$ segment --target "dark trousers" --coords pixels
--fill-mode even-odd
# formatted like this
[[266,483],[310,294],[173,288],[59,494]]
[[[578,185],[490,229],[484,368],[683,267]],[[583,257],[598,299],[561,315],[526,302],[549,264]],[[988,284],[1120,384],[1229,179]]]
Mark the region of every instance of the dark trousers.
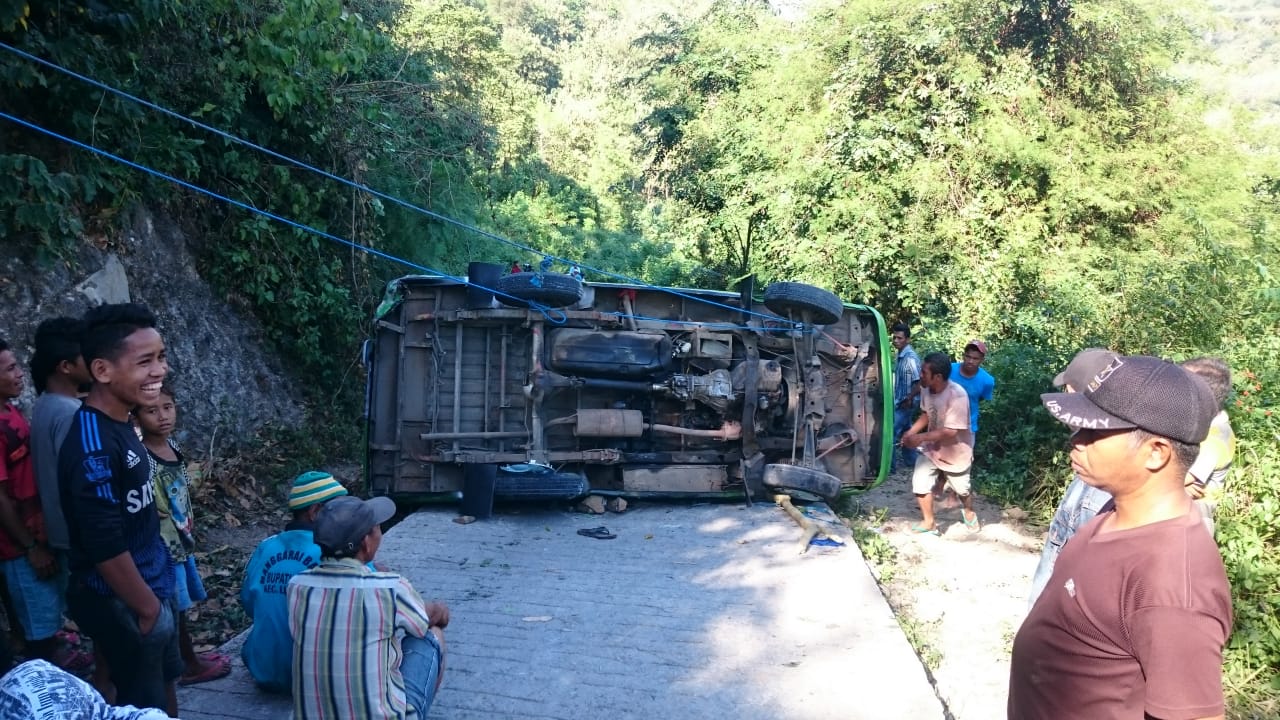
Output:
[[167,710],[167,685],[179,677],[183,668],[178,646],[176,618],[176,608],[172,599],[162,600],[160,614],[153,629],[146,636],[140,633],[137,616],[123,601],[114,596],[102,596],[74,578],[67,596],[69,613],[83,632],[90,637],[107,662],[111,679],[117,690],[116,704]]

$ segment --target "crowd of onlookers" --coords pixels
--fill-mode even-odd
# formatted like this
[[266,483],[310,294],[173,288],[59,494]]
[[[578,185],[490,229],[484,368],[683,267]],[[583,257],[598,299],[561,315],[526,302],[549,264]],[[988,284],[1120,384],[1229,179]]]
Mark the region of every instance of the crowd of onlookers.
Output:
[[[187,610],[207,597],[195,559],[196,535],[191,504],[193,474],[173,436],[177,423],[177,397],[168,382],[168,359],[155,316],[141,305],[126,303],[93,307],[81,318],[53,318],[38,324],[29,366],[37,394],[29,422],[13,403],[24,391],[26,374],[13,348],[0,339],[0,564],[4,606],[14,636],[0,641],[0,718],[178,718],[176,685],[211,681],[230,672],[230,659],[217,653],[196,653],[187,624]],[[425,602],[403,577],[374,564],[383,524],[396,513],[388,498],[359,500],[328,473],[308,472],[295,479],[288,500],[293,519],[282,533],[264,540],[250,562],[240,599],[255,623],[241,654],[253,678],[265,691],[292,693],[296,718],[425,716],[442,677],[447,606]]]
[[[178,715],[175,684],[211,681],[229,673],[228,657],[194,651],[185,612],[206,597],[196,562],[189,465],[174,440],[178,399],[169,384],[165,346],[152,313],[135,303],[93,307],[81,318],[53,318],[38,325],[29,366],[37,394],[29,422],[13,403],[23,393],[25,374],[12,347],[0,340],[0,561],[4,606],[13,634],[0,648],[0,718],[106,717],[147,719]],[[1040,399],[1050,414],[1071,429],[1072,479],[1055,514],[1030,593],[1030,611],[1014,639],[1008,706],[1010,719],[1159,718],[1223,718],[1222,653],[1233,622],[1229,587],[1213,534],[1213,512],[1231,463],[1234,440],[1224,406],[1231,387],[1229,367],[1216,357],[1172,362],[1093,348],[1078,353]],[[376,564],[382,527],[397,511],[389,498],[360,500],[329,474],[312,471],[296,477],[287,496],[291,518],[283,531],[262,541],[249,562],[239,599],[254,622],[241,651],[244,664],[262,691],[292,694],[295,718],[425,717],[442,678],[448,607],[424,601],[405,578]],[[970,482],[981,402],[992,399],[996,380],[982,368],[988,345],[970,340],[959,363],[939,351],[919,358],[911,347],[909,326],[893,326],[895,452],[910,469],[912,490],[922,514],[912,533],[939,535],[935,501],[958,505],[964,527],[980,533]]]
[[[1223,717],[1222,652],[1232,629],[1231,593],[1214,536],[1213,514],[1233,459],[1234,436],[1224,407],[1231,389],[1230,369],[1220,358],[1199,357],[1176,364],[1155,357],[1121,355],[1099,347],[1079,352],[1052,383],[1059,391],[1040,396],[1046,411],[1069,428],[1073,476],[1054,515],[1030,591],[1029,613],[1013,640],[1007,716],[1012,720],[1091,720],[1097,718],[1151,718],[1169,720]],[[988,348],[981,339],[966,343],[962,362],[952,363],[944,352],[929,353],[921,360],[910,345],[910,328],[901,322],[891,329],[897,354],[893,377],[895,451],[911,469],[911,488],[923,517],[910,531],[924,535],[939,535],[933,503],[958,497],[963,523],[971,531],[981,531],[973,509],[970,477],[978,424],[978,402],[991,399],[996,382],[980,368]]]

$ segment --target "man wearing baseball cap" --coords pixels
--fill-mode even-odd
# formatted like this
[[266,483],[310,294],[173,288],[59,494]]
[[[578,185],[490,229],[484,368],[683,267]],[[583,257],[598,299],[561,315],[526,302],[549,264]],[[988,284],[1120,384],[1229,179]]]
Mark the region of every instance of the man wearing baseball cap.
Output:
[[290,629],[294,639],[293,716],[299,720],[330,718],[425,718],[442,678],[444,647],[443,629],[449,624],[449,610],[442,602],[425,603],[406,578],[394,573],[370,569],[382,539],[381,525],[397,512],[390,498],[377,497],[367,500],[347,496],[328,501],[316,518],[314,536],[322,551],[322,564],[293,578],[288,587]]
[[[1083,483],[1078,474],[1074,474],[1052,518],[1037,568],[1033,576],[1028,608],[1033,606],[1046,585],[1063,546],[1083,524],[1094,517],[1112,498],[1107,491]],[[1068,392],[1082,391],[1097,373],[1106,367],[1118,356],[1115,352],[1102,348],[1089,348],[1079,352],[1053,380],[1054,386]]]
[[1115,357],[1075,393],[1043,394],[1042,403],[1056,419],[1073,428],[1071,462],[1081,481],[1111,493],[1114,505],[1085,524],[1062,550],[1046,588],[1017,633],[1013,646],[1008,705],[1009,720],[1128,718],[1223,718],[1222,651],[1233,623],[1230,594],[1221,556],[1182,485],[1218,408],[1206,383],[1180,367],[1154,357]]
[[995,378],[986,370],[981,367],[987,353],[987,344],[981,339],[972,339],[965,345],[961,361],[953,362],[950,379],[962,387],[969,399],[970,411],[970,429],[975,443],[979,425],[979,401],[992,401],[995,384]]
[[[1199,357],[1178,363],[1181,367],[1203,379],[1213,394],[1215,405],[1218,409],[1205,440],[1201,442],[1196,461],[1189,469],[1184,482],[1189,495],[1194,499],[1212,536],[1214,527],[1212,517],[1214,501],[1205,497],[1205,487],[1212,488],[1216,498],[1231,465],[1234,448],[1234,436],[1224,406],[1230,387],[1230,369],[1221,358]],[[1048,581],[1061,548],[1082,525],[1102,510],[1111,499],[1111,495],[1102,489],[1090,486],[1075,475],[1064,494],[1051,522],[1039,564],[1033,578],[1028,607],[1032,607]],[[1115,358],[1116,354],[1106,349],[1091,348],[1079,352],[1065,370],[1055,377],[1054,385],[1070,392],[1077,388],[1084,388],[1095,375]]]
[[248,564],[240,596],[241,604],[254,623],[241,650],[242,660],[258,687],[269,692],[288,693],[291,689],[293,646],[288,627],[287,584],[292,577],[320,563],[321,553],[313,538],[313,526],[317,515],[324,503],[334,498],[347,495],[347,489],[330,474],[320,471],[308,471],[299,475],[291,485],[288,500],[291,519],[282,532],[264,539],[256,549]]

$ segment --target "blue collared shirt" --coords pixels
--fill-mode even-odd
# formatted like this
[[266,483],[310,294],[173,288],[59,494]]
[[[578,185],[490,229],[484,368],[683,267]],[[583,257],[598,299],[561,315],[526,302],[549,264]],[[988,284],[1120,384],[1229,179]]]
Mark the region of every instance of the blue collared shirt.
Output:
[[[895,364],[894,375],[894,401],[895,407],[907,398],[913,385],[921,379],[921,360],[909,343],[899,351]],[[913,407],[918,406],[919,400],[919,394],[912,402]]]

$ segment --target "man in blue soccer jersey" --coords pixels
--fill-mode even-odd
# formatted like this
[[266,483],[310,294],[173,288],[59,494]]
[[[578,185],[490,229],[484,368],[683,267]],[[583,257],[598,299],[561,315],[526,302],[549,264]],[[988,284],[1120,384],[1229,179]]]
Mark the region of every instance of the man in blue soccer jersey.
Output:
[[165,347],[151,312],[135,303],[94,307],[85,315],[81,351],[94,381],[82,408],[76,412],[59,453],[59,487],[70,536],[71,579],[67,597],[69,614],[102,651],[119,703],[165,710],[172,716],[178,715],[174,683],[183,668],[178,649],[173,600],[173,575],[167,548],[161,536],[146,451],[129,420],[134,407],[157,403],[168,368]]

